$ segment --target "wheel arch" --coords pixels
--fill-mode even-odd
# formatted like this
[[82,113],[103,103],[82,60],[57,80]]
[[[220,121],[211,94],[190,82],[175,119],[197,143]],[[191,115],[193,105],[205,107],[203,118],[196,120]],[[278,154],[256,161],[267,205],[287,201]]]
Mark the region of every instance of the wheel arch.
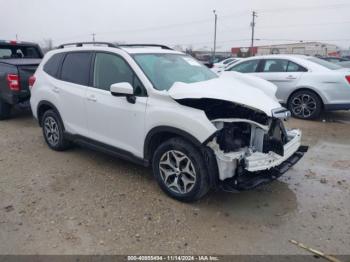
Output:
[[289,95],[287,100],[287,104],[286,104],[288,108],[290,101],[291,97],[296,93],[300,91],[308,91],[316,94],[319,98],[322,104],[322,109],[324,109],[324,104],[325,104],[323,96],[317,91],[313,88],[309,87],[300,87],[292,91]]
[[209,171],[209,183],[213,188],[217,188],[219,184],[219,173],[216,158],[213,150],[208,147],[203,146],[214,134],[202,143],[196,138],[192,135],[185,131],[180,129],[168,126],[159,126],[155,127],[149,131],[146,137],[144,145],[144,160],[147,166],[152,166],[152,159],[158,145],[171,138],[175,137],[179,137],[199,148],[197,149],[203,157],[203,159]]
[[64,125],[60,114],[57,108],[51,102],[44,100],[40,102],[39,103],[37,109],[37,114],[38,120],[40,127],[42,124],[42,118],[45,112],[49,110],[52,110],[56,112],[61,122],[64,129]]
[[192,135],[187,132],[180,129],[168,126],[159,126],[151,129],[146,136],[144,144],[144,159],[149,163],[151,163],[152,158],[155,151],[158,145],[167,140],[174,137],[180,137],[193,144],[196,146],[200,147],[202,144],[199,140]]

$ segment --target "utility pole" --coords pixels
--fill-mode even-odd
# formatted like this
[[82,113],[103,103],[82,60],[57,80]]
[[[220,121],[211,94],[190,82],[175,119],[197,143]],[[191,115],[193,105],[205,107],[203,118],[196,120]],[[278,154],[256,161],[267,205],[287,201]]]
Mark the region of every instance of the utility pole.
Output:
[[92,38],[93,42],[95,42],[95,38],[96,34],[94,33],[92,33]]
[[213,10],[214,15],[215,19],[214,34],[214,40],[213,55],[213,63],[215,58],[216,52],[216,45],[217,29],[217,15],[216,10]]
[[250,56],[254,56],[254,42],[255,28],[256,22],[255,24],[255,19],[257,16],[257,14],[254,10],[252,13],[252,20],[251,25],[252,29],[251,44]]

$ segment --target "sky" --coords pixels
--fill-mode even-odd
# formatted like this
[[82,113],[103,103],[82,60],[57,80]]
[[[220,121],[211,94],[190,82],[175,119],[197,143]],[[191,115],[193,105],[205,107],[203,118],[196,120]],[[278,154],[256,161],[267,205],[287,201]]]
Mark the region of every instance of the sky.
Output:
[[319,41],[337,45],[344,49],[350,49],[350,0],[291,0],[287,1],[275,0],[137,0],[0,0],[1,9],[0,38],[7,40],[16,39],[16,33],[19,40],[43,43],[45,39],[52,39],[54,45],[70,42],[83,41],[91,41],[95,32],[95,41],[104,41],[130,43],[158,43],[172,46],[179,45],[185,48],[204,49],[210,50],[213,46],[214,32],[214,8],[218,14],[217,35],[217,46],[219,50],[227,51],[232,47],[239,47],[250,46],[252,10],[257,12],[255,41],[257,45],[288,43],[299,41]]

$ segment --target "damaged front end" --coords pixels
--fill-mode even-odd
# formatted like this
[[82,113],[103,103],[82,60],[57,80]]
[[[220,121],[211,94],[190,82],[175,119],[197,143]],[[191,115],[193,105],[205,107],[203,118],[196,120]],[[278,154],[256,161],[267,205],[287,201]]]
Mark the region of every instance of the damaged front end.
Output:
[[236,191],[252,189],[263,183],[266,183],[276,179],[282,175],[300,160],[308,148],[305,146],[301,146],[301,131],[296,129],[290,130],[285,129],[282,118],[289,118],[289,111],[282,109],[272,117],[268,118],[265,123],[259,123],[249,119],[233,118],[220,118],[211,120],[218,130],[206,145],[212,149],[216,157],[219,175],[219,179],[224,189],[228,191]]
[[282,175],[300,160],[309,148],[301,145],[302,132],[297,129],[287,130],[284,125],[284,121],[290,117],[290,112],[284,108],[279,108],[271,110],[270,116],[260,110],[251,108],[231,102],[213,99],[183,99],[177,100],[180,104],[203,110],[208,118],[217,130],[204,144],[214,152],[217,164],[219,176],[219,181],[225,191],[238,191],[251,189],[256,187],[261,184],[269,182],[276,179]]
[[216,127],[217,131],[206,140],[203,144],[205,148],[211,151],[216,159],[218,172],[218,180],[225,190],[230,191],[245,190],[253,188],[261,184],[274,180],[282,175],[302,158],[308,147],[301,145],[301,131],[296,129],[292,130],[287,130],[282,122],[290,117],[290,112],[281,107],[274,95],[277,89],[274,85],[264,80],[239,74],[234,76],[226,77],[193,84],[177,83],[169,90],[170,96],[182,105],[194,108],[203,111],[210,122]]

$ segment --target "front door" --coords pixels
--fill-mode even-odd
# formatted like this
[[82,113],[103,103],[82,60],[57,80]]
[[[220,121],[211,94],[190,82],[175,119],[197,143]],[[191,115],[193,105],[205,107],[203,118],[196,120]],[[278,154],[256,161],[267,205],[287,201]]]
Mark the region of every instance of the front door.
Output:
[[[139,157],[143,157],[143,147],[145,127],[145,114],[147,102],[147,98],[145,90],[138,78],[131,68],[124,59],[116,54],[102,53],[96,53],[94,62],[93,83],[93,87],[89,87],[86,94],[87,106],[87,114],[89,133],[89,137],[93,139],[106,144],[131,153]],[[137,100],[134,104],[127,101],[126,97],[116,97],[111,94],[110,89],[110,85],[121,82],[129,82],[134,88],[134,94]]]

